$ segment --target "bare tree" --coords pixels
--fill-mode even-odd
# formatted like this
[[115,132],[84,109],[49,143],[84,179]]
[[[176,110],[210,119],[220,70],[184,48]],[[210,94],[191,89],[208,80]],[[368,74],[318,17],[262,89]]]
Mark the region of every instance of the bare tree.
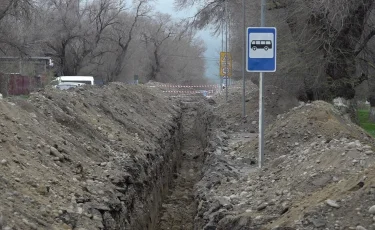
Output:
[[[186,24],[174,21],[170,16],[152,15],[147,0],[141,0],[133,1],[133,11],[125,7],[125,0],[94,0],[81,4],[77,4],[77,0],[7,0],[6,5],[2,0],[0,10],[5,16],[0,19],[0,50],[4,55],[17,56],[25,55],[38,56],[49,56],[53,57],[57,73],[64,75],[91,74],[105,82],[112,81],[126,81],[135,74],[139,74],[144,81],[150,78],[162,81],[180,82],[186,79],[203,79],[204,63],[201,58],[205,48],[194,38],[195,34]],[[27,12],[26,3],[30,4]]]
[[[107,81],[113,81],[118,80],[119,76],[123,70],[124,65],[123,64],[129,49],[130,44],[133,39],[133,34],[136,27],[138,21],[140,17],[144,17],[148,15],[149,11],[146,4],[148,0],[139,0],[136,9],[135,14],[132,20],[130,27],[124,29],[124,25],[120,23],[115,24],[112,26],[113,32],[112,37],[112,41],[115,42],[118,47],[116,54],[114,65],[108,77]],[[123,21],[131,18],[131,15],[123,15],[124,16],[122,19]]]
[[149,75],[149,79],[154,81],[157,79],[157,75],[161,72],[160,50],[164,42],[172,38],[175,34],[174,30],[175,28],[171,20],[171,16],[166,14],[156,14],[156,21],[151,25],[147,31],[143,32],[143,36],[146,47],[152,45],[153,62],[151,66],[151,70]]

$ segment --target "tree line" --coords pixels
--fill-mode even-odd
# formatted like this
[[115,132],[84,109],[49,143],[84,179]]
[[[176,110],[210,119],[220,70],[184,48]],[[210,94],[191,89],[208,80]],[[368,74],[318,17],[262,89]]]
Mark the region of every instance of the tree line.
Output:
[[[338,1],[326,0],[267,0],[266,11],[266,26],[275,26],[278,31],[278,68],[275,74],[267,74],[266,83],[278,86],[289,91],[302,100],[331,100],[336,97],[343,97],[347,99],[353,99],[358,97],[364,100],[372,98],[372,105],[375,106],[375,38],[375,21],[374,0],[342,0]],[[236,78],[241,78],[242,48],[243,50],[242,1],[235,1],[215,0],[208,2],[201,0],[176,0],[176,4],[182,8],[194,5],[198,7],[198,13],[188,22],[196,28],[202,28],[213,25],[213,33],[220,34],[223,24],[228,17],[231,38],[230,49],[237,67],[234,71]],[[246,1],[246,26],[260,26],[260,0]],[[247,77],[256,82],[258,75],[247,73]],[[229,16],[225,15],[225,5],[227,1]]]
[[205,62],[202,56],[206,49],[203,42],[196,36],[196,32],[186,22],[174,20],[170,15],[157,12],[153,9],[156,3],[146,0],[134,0],[131,4],[124,0],[93,0],[89,1],[75,0],[2,0],[0,4],[0,56],[5,57],[13,56],[17,57],[44,56],[53,57],[55,75],[92,75],[105,82],[118,81],[129,81],[138,74],[140,81],[146,82],[150,80],[177,83],[200,81],[204,79]]

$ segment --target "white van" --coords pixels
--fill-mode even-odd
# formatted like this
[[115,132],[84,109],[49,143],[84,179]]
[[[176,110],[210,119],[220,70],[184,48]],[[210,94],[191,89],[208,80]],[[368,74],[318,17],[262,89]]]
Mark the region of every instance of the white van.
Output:
[[56,88],[62,90],[66,90],[71,88],[75,88],[80,86],[84,86],[85,84],[86,83],[68,82],[61,82],[63,83],[58,83],[60,84],[56,85]]
[[57,85],[61,83],[68,82],[73,83],[83,83],[87,85],[94,85],[94,77],[92,76],[61,76],[57,78],[56,77]]

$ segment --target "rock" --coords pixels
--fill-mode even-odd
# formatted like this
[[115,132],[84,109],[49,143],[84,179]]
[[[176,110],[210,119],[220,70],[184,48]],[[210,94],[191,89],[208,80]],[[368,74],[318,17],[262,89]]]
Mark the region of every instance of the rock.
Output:
[[320,217],[317,217],[313,218],[308,218],[311,223],[317,228],[320,228],[326,226],[326,221]]
[[367,230],[367,229],[359,225],[356,227],[356,230]]
[[58,150],[54,147],[50,147],[50,154],[53,156],[57,157],[61,157],[62,156]]
[[217,197],[216,199],[219,201],[220,205],[224,206],[224,207],[228,205],[230,205],[230,198],[225,196],[221,196],[223,197]]
[[368,155],[372,155],[374,152],[370,150],[369,151],[365,151],[365,154]]
[[216,230],[217,229],[214,223],[209,222],[209,223],[204,226],[203,230]]
[[49,192],[50,188],[47,186],[38,186],[36,190],[39,194],[43,195],[47,195]]
[[355,148],[357,146],[355,142],[351,142],[347,144],[347,147],[353,149],[351,148]]
[[227,229],[234,230],[243,230],[250,229],[249,226],[251,225],[252,221],[250,213],[243,213],[243,214],[235,216],[228,215],[221,219],[218,224],[216,230],[229,230]]
[[366,146],[363,146],[363,149],[367,150],[371,150],[372,148],[372,147],[368,145],[364,145]]
[[312,182],[313,185],[317,186],[322,187],[326,185],[332,180],[331,176],[326,174],[322,174],[322,175],[317,176]]
[[3,99],[3,96],[0,92],[0,99]]
[[244,191],[240,193],[240,196],[243,197],[247,195],[249,193],[245,191]]
[[257,211],[261,211],[265,209],[268,205],[268,203],[263,203],[257,207]]
[[252,121],[252,125],[256,125],[257,123],[257,121]]
[[1,164],[4,165],[6,165],[8,163],[6,159],[2,159],[4,160],[1,160]]
[[238,197],[238,196],[233,194],[228,197],[231,199],[231,200],[239,198]]
[[369,209],[369,213],[374,214],[375,214],[375,205],[371,206]]
[[340,206],[336,201],[329,199],[328,198],[325,202],[326,204],[332,207],[336,208],[340,208]]

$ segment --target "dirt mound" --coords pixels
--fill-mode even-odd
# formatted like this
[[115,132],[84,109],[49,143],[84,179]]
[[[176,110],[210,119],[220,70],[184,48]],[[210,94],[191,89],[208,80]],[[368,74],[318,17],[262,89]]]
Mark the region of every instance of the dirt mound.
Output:
[[180,155],[180,134],[179,130],[180,108],[158,91],[141,86],[126,86],[119,84],[112,84],[103,88],[88,87],[65,91],[51,90],[32,95],[29,99],[14,98],[10,100],[0,100],[0,229],[147,229],[157,222],[157,210],[161,202],[159,198],[166,192],[176,166],[177,159]]
[[[228,102],[225,101],[225,90],[224,90],[214,98],[219,105],[217,109],[217,114],[225,119],[230,124],[230,128],[234,130],[241,130],[257,132],[258,128],[259,112],[259,94],[258,87],[250,81],[246,81],[246,92],[245,103],[246,119],[242,119],[242,86],[238,81],[228,88]],[[285,91],[275,86],[266,86],[264,93],[265,125],[269,125],[276,119],[277,115],[282,114],[294,107],[298,106],[299,104],[297,99],[290,95]]]
[[[335,109],[332,105],[322,101],[317,101],[310,104],[304,104],[294,108],[288,112],[277,117],[276,121],[269,126],[265,132],[265,139],[266,143],[265,148],[266,153],[269,159],[285,154],[293,154],[296,148],[301,145],[309,144],[315,141],[320,142],[323,138],[329,142],[334,139],[344,138],[364,141],[373,142],[373,139],[362,129],[341,114],[339,110]],[[244,152],[256,152],[258,145],[258,141],[257,139],[244,149]]]
[[[359,127],[351,122],[330,104],[320,101],[311,104],[301,105],[282,115],[267,129],[266,138],[267,142],[265,154],[267,159],[264,166],[261,170],[251,165],[248,158],[257,159],[257,139],[244,144],[240,142],[230,144],[226,147],[220,148],[208,157],[210,167],[198,188],[198,198],[202,199],[198,216],[201,212],[201,226],[214,226],[220,229],[368,229],[374,229],[375,199],[374,200],[375,166],[374,140]],[[234,133],[229,135],[229,141],[239,135]],[[207,189],[202,182],[211,185]]]

